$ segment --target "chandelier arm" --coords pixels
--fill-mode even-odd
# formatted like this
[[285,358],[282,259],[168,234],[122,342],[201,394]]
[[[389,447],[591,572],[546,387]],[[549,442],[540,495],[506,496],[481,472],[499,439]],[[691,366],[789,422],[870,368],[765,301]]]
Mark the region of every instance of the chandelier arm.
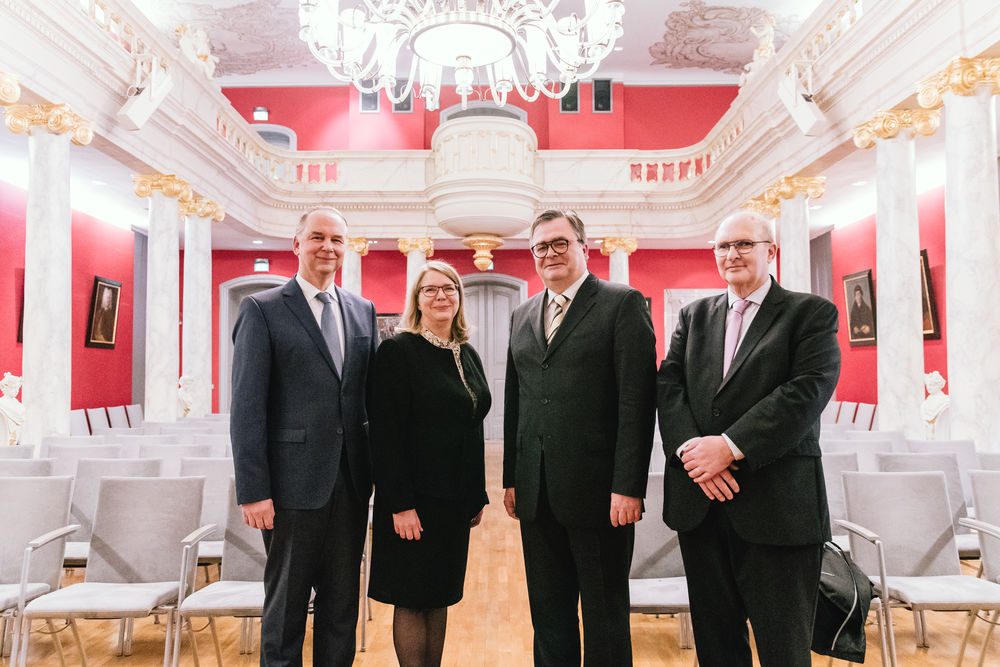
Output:
[[399,96],[394,95],[394,91],[389,88],[385,88],[387,96],[392,104],[398,104],[407,98],[413,89],[414,81],[417,65],[419,58],[413,57],[411,64],[411,68],[408,76],[406,80],[406,84],[400,92]]
[[529,94],[526,88],[522,86],[516,75],[513,78],[514,86],[520,95],[525,101],[530,103],[536,101],[540,95],[539,89],[531,86],[534,91],[534,94]]

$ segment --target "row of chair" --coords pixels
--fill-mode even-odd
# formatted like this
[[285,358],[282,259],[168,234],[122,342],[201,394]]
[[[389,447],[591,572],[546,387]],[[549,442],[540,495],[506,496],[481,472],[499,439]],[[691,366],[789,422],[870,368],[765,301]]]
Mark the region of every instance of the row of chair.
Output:
[[137,404],[70,410],[70,435],[86,435],[102,433],[111,428],[140,428],[143,424],[143,414],[141,405]]
[[821,421],[825,428],[834,425],[841,425],[848,429],[867,431],[878,429],[878,413],[877,404],[858,402],[831,400],[822,413]]

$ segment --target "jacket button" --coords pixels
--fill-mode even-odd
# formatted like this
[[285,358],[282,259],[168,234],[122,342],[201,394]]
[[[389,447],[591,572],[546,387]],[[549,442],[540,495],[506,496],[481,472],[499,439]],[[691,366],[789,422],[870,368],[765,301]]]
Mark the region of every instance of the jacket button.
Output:
[[549,404],[550,400],[551,399],[545,398],[544,397],[541,401],[542,404],[545,405]]
[[719,409],[713,407],[712,414],[715,417],[719,417],[720,415],[721,414]]
[[336,432],[338,435],[342,435],[343,433],[343,429],[342,427],[338,427],[336,430]]
[[547,363],[543,363],[542,365],[541,363],[541,368],[544,370],[548,369],[549,365]]

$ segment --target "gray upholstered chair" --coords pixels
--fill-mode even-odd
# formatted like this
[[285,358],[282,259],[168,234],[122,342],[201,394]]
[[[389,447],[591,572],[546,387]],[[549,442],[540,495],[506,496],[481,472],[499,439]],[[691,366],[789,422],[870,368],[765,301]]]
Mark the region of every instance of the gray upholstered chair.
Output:
[[[841,523],[852,532],[852,556],[861,569],[873,578],[880,595],[891,603],[884,606],[887,620],[891,620],[891,606],[901,606],[912,610],[918,646],[928,646],[923,611],[987,611],[1000,609],[1000,584],[962,574],[954,537],[953,518],[948,501],[948,490],[944,472],[857,473],[846,472],[843,476],[849,523]],[[862,542],[870,542],[875,548],[867,548]],[[959,655],[964,654],[965,644],[963,640]]]
[[[179,606],[181,621],[197,618],[208,618],[216,653],[217,662],[220,667],[225,664],[215,622],[216,617],[234,617],[243,619],[240,637],[240,654],[253,654],[253,619],[262,616],[264,596],[263,574],[266,557],[260,531],[249,527],[244,523],[241,509],[236,503],[234,480],[231,475],[228,481],[226,524],[220,580],[192,593],[183,599]],[[177,666],[181,647],[179,639],[181,628],[178,624],[172,664]],[[197,654],[197,645],[194,632],[189,625],[188,632],[193,651]]]
[[155,458],[162,459],[161,476],[179,476],[181,468],[181,459],[187,457],[211,457],[211,445],[177,444],[139,444],[139,458]]
[[860,402],[857,407],[853,423],[853,430],[865,432],[871,430],[873,421],[875,415],[876,405],[867,403]]
[[73,445],[53,444],[48,447],[47,457],[53,459],[53,475],[76,475],[78,461],[83,458],[120,458],[121,446],[116,444]]
[[224,457],[183,457],[180,464],[180,476],[202,476],[206,478],[201,524],[215,524],[221,528],[215,535],[210,536],[199,544],[199,565],[217,563],[222,559],[223,543],[222,527],[227,525],[228,511],[230,503],[230,484],[234,474],[234,466],[232,458]]
[[849,544],[846,531],[835,523],[837,519],[846,519],[846,510],[842,478],[842,473],[846,471],[858,471],[858,462],[856,453],[851,451],[843,452],[824,452],[822,456],[822,463],[834,542],[844,550],[849,552]]
[[0,524],[0,649],[8,635],[8,621],[13,620],[11,665],[15,665],[18,655],[18,637],[25,604],[49,591],[59,589],[62,572],[64,538],[76,527],[68,524],[72,477],[9,477],[0,481],[0,516],[5,517]]
[[129,426],[134,429],[142,427],[144,422],[142,406],[138,404],[129,404],[125,406],[126,414],[128,418]]
[[[983,577],[989,581],[1000,583],[1000,470],[976,470],[971,472],[970,479],[977,510],[977,521],[962,520],[965,524],[978,530],[982,557]],[[979,665],[984,665],[986,652],[993,632],[1000,618],[1000,610],[994,610],[990,618],[981,647]],[[970,633],[976,619],[975,614],[970,614],[965,636]]]
[[838,414],[836,424],[849,424],[848,428],[853,428],[854,420],[858,405],[858,402],[842,401]]
[[13,458],[9,459],[0,459],[0,477],[21,477],[28,476],[33,477],[50,476],[52,473],[53,459],[32,459]]
[[970,470],[978,469],[979,461],[973,440],[921,440],[907,439],[908,451],[915,453],[926,453],[930,454],[953,453],[956,457],[965,501],[968,506],[974,506],[969,475]]
[[910,451],[903,432],[894,430],[856,430],[850,429],[843,432],[842,438],[838,437],[840,439],[866,441],[876,441],[880,442],[889,441],[892,443],[892,452],[905,452]]
[[[131,654],[131,620],[152,615],[166,615],[164,665],[168,663],[175,616],[175,603],[179,596],[177,564],[196,541],[215,526],[199,529],[204,478],[175,478],[106,477],[101,480],[85,581],[43,595],[28,603],[24,610],[24,619],[68,619],[72,628],[78,618],[127,620],[120,632],[119,655]],[[29,632],[22,632],[22,667],[29,640]],[[84,655],[83,646],[78,641],[80,654]]]
[[70,411],[70,436],[83,436],[90,435],[91,433],[87,419],[86,413],[84,409],[76,409]]
[[855,454],[857,458],[858,470],[862,471],[877,472],[878,468],[877,456],[880,454],[893,452],[893,442],[888,439],[866,440],[858,440],[842,438],[838,439],[820,439],[820,448],[823,454],[841,453],[850,452]]
[[679,640],[681,648],[693,648],[693,635],[691,629],[689,598],[677,534],[662,522],[663,499],[663,472],[649,474],[646,493],[644,517],[635,525],[635,537],[633,555],[629,577],[630,609],[632,613],[657,614],[678,614],[680,619]]
[[146,435],[142,433],[142,429],[131,429],[127,431],[119,431],[113,430],[106,434],[108,441],[121,445],[122,449],[120,454],[121,458],[137,458],[139,455],[139,449],[140,445],[149,444],[179,444],[178,436],[172,435]]
[[0,447],[0,459],[28,459],[34,457],[34,447],[26,445],[21,445],[13,446],[5,445]]
[[111,429],[125,429],[129,428],[127,413],[124,405],[112,406],[107,407],[108,420]]
[[978,452],[977,458],[978,462],[977,469],[980,470],[996,471],[1000,470],[1000,452]]
[[85,410],[90,427],[91,434],[102,434],[108,431],[111,426],[109,422],[108,415],[104,407],[97,408],[87,408]]
[[840,407],[840,401],[831,399],[821,414],[821,422],[823,425],[836,423],[837,418]]

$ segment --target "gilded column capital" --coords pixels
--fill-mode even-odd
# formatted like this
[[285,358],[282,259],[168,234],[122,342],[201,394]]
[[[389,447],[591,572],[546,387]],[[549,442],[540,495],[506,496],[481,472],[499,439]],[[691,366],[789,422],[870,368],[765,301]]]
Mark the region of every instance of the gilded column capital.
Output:
[[4,106],[16,103],[20,97],[21,91],[18,79],[14,74],[6,72],[0,71],[0,104]]
[[780,204],[776,202],[772,202],[766,201],[764,195],[762,195],[749,200],[740,206],[741,209],[752,211],[768,218],[776,218],[780,217]]
[[600,251],[602,255],[608,256],[619,250],[623,250],[626,255],[630,255],[637,250],[637,239],[634,237],[605,237],[602,242]]
[[992,94],[1000,93],[1000,58],[978,58],[956,57],[941,71],[918,84],[918,102],[922,108],[935,108],[942,105],[942,94],[947,93],[964,96],[974,95],[979,85],[992,85]]
[[225,217],[225,211],[222,205],[214,201],[204,198],[194,198],[187,200],[181,198],[178,202],[178,214],[184,216],[193,215],[197,217],[205,218],[209,218],[216,222],[221,222]]
[[367,237],[357,237],[353,238],[348,238],[347,243],[347,247],[353,252],[362,257],[367,255],[369,251],[369,242]]
[[402,254],[407,255],[413,251],[420,251],[428,258],[432,257],[434,248],[433,241],[430,237],[420,237],[418,238],[402,238],[398,239],[398,249]]
[[792,199],[800,195],[804,196],[808,199],[818,199],[824,194],[825,186],[825,177],[785,177],[765,190],[762,196],[766,203],[780,208],[780,199]]
[[93,137],[93,130],[92,125],[73,112],[68,104],[51,104],[25,105],[11,104],[6,107],[6,116],[5,121],[9,130],[16,134],[27,132],[31,127],[40,126],[54,134],[62,134],[72,131],[72,143],[82,146],[89,144]]
[[503,245],[503,239],[498,236],[491,234],[472,234],[464,238],[463,244],[474,251],[474,264],[481,271],[486,271],[493,263],[492,251]]
[[136,195],[143,198],[150,197],[154,190],[160,190],[166,197],[175,198],[182,202],[190,202],[193,198],[191,185],[174,175],[167,175],[155,174],[145,175],[133,174],[134,190]]
[[853,138],[855,144],[858,148],[867,149],[875,144],[875,139],[887,139],[897,137],[902,130],[907,129],[923,136],[932,136],[940,124],[940,109],[897,109],[895,110],[880,110],[875,113],[872,119],[855,127]]

